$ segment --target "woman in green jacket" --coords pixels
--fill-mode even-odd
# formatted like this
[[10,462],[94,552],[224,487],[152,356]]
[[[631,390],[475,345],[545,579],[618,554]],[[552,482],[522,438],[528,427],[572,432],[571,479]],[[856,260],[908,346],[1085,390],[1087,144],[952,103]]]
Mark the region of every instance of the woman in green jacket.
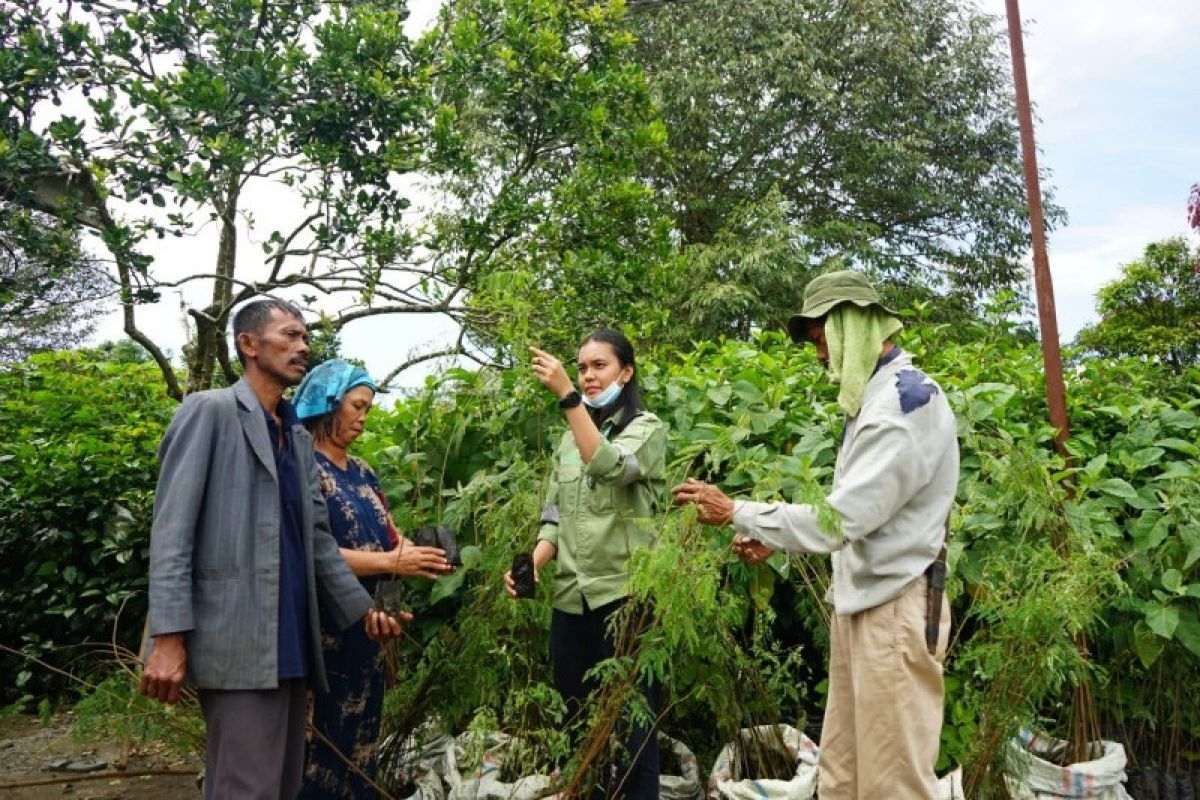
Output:
[[[615,645],[606,625],[628,596],[628,562],[633,551],[652,542],[655,528],[647,522],[656,516],[665,484],[666,424],[645,409],[637,382],[634,350],[628,339],[618,331],[601,329],[586,337],[577,355],[578,390],[572,384],[560,360],[534,347],[532,365],[536,378],[557,397],[569,426],[557,448],[533,558],[535,574],[551,559],[557,560],[550,640],[554,685],[566,702],[569,717],[575,717],[593,686],[583,676],[597,663],[614,655]],[[603,789],[605,795],[641,799],[658,797],[658,749],[654,732],[635,727],[626,745],[633,761]],[[647,687],[646,695],[652,711],[657,704],[655,687]],[[505,575],[509,595],[517,597],[511,575]]]

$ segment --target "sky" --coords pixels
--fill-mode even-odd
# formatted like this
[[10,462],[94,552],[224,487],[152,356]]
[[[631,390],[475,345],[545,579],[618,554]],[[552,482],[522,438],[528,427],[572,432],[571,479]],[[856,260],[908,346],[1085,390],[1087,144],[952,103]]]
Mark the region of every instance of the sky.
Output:
[[[1148,242],[1188,233],[1186,207],[1190,186],[1200,181],[1200,49],[1195,46],[1200,26],[1200,4],[1192,0],[1146,0],[1142,3],[1112,0],[1022,0],[1020,8],[1026,31],[1025,48],[1031,96],[1039,119],[1035,130],[1040,166],[1049,172],[1055,202],[1066,210],[1069,220],[1049,236],[1049,259],[1062,338],[1069,341],[1084,324],[1096,321],[1095,295],[1098,288],[1118,276],[1122,265],[1138,258]],[[1004,17],[1005,0],[975,0],[984,11]]]
[[[1195,44],[1200,25],[1200,3],[1195,0],[1145,0],[1139,3],[1114,0],[1023,0],[1020,5],[1026,32],[1025,46],[1031,93],[1038,117],[1036,132],[1040,165],[1048,175],[1055,202],[1067,211],[1068,221],[1049,235],[1049,253],[1062,340],[1070,341],[1081,327],[1096,320],[1094,302],[1097,289],[1118,275],[1121,265],[1138,258],[1146,244],[1162,238],[1188,234],[1185,211],[1190,185],[1200,181],[1200,49]],[[342,334],[343,353],[363,359],[373,374],[383,375],[411,353],[440,348],[453,341],[455,330],[451,322],[429,316],[371,318],[348,326]],[[187,240],[167,241],[154,251],[158,276],[209,271],[216,233],[210,228]],[[205,293],[198,288],[168,293],[156,307],[140,309],[142,327],[177,353],[185,338],[180,302],[203,304]],[[298,212],[285,195],[266,193],[250,197],[263,232],[284,227]],[[414,0],[407,28],[414,35],[429,25],[437,14],[438,0]],[[96,342],[122,337],[120,317],[116,313],[102,323],[95,337]],[[969,0],[1004,22],[1005,0]],[[395,385],[417,386],[433,366],[407,371]],[[261,249],[254,240],[241,245],[240,258],[257,259]]]

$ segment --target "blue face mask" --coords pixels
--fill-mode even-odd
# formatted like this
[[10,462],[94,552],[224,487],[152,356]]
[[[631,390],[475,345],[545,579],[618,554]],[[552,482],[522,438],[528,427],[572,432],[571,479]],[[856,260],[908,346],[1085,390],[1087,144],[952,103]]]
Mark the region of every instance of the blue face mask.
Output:
[[584,395],[582,399],[584,404],[593,409],[602,409],[607,407],[614,403],[622,391],[623,387],[618,381],[614,381],[604,390],[594,397],[589,397]]

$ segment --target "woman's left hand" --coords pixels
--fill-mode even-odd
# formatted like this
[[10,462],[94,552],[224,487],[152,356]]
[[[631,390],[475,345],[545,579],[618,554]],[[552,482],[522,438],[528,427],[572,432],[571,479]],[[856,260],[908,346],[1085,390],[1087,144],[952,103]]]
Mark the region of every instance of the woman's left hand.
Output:
[[557,398],[562,399],[572,391],[574,387],[563,365],[558,359],[546,352],[534,347],[529,347],[533,354],[532,367],[537,379],[551,391]]
[[449,573],[455,569],[446,561],[444,551],[439,548],[413,545],[407,538],[402,544],[388,554],[393,557],[391,572],[399,576],[424,578],[432,580]]

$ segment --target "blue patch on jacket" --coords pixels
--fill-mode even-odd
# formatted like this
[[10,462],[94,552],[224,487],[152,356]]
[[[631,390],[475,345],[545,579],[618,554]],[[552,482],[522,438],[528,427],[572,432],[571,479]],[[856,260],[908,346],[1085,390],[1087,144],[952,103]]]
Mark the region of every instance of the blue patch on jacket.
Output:
[[914,369],[904,369],[897,374],[896,383],[902,413],[907,414],[926,405],[939,389],[934,383],[930,382],[922,372]]

